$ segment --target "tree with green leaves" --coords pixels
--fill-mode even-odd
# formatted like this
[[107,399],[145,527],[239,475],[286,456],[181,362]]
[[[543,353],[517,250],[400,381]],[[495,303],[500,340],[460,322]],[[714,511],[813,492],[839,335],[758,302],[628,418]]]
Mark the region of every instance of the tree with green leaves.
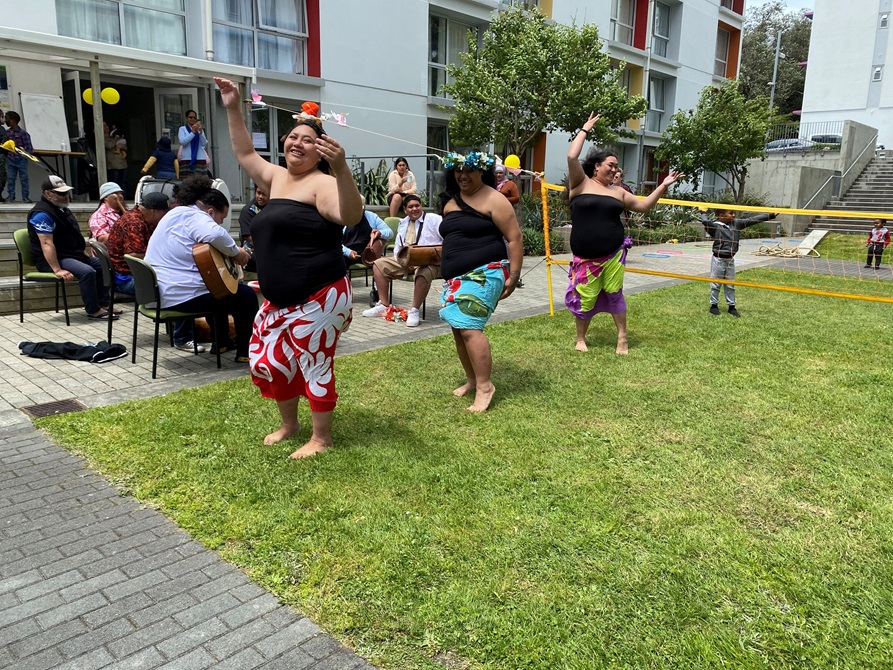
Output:
[[538,11],[528,12],[518,8],[498,13],[486,32],[480,45],[473,34],[469,35],[468,50],[461,58],[461,63],[448,66],[449,80],[442,90],[455,101],[450,122],[450,132],[455,144],[480,147],[490,143],[516,154],[534,146],[542,133],[557,130],[576,131],[592,110],[601,113],[603,121],[590,134],[591,140],[611,140],[619,134],[629,135],[621,127],[628,119],[641,117],[647,105],[641,96],[629,96],[619,82],[623,67],[613,67],[594,24],[586,24],[579,28],[553,23]]
[[760,96],[750,99],[744,97],[736,80],[728,80],[718,88],[710,86],[703,88],[696,110],[677,110],[664,134],[664,140],[655,152],[655,157],[670,164],[686,175],[685,180],[691,182],[697,188],[702,171],[715,172],[727,183],[738,203],[744,197],[747,172],[747,161],[764,156],[765,150],[765,138],[769,124],[767,99]]
[[802,15],[787,9],[780,1],[776,1],[748,9],[745,17],[740,73],[741,90],[746,97],[769,96],[772,82],[778,33],[783,30],[781,41],[781,55],[779,60],[774,101],[779,114],[788,117],[793,111],[801,109],[805,82],[805,69],[798,64],[808,59],[811,28],[811,21]]

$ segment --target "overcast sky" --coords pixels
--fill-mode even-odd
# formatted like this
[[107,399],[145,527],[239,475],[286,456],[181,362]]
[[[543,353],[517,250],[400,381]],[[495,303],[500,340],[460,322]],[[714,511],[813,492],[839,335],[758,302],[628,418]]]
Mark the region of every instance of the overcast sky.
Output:
[[[798,12],[804,9],[814,9],[814,0],[782,0],[783,3],[790,9]],[[765,4],[772,0],[745,0],[745,9]]]

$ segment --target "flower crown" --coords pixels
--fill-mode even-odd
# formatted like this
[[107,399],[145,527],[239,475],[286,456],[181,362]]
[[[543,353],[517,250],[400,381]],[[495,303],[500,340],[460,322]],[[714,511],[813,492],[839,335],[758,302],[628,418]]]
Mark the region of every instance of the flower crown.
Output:
[[493,167],[496,161],[495,157],[483,152],[473,151],[466,155],[455,152],[451,152],[442,157],[444,167],[449,170],[457,167],[478,170],[487,170]]

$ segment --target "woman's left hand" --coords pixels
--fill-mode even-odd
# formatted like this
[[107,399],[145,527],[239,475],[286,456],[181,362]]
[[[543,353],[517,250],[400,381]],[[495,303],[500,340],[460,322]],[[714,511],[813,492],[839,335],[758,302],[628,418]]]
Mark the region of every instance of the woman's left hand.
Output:
[[506,281],[503,291],[499,298],[500,301],[505,298],[506,298],[512,294],[517,286],[519,280],[510,276]]
[[328,161],[334,172],[337,172],[347,168],[345,153],[343,147],[333,138],[327,135],[323,135],[315,140],[315,144],[318,152],[321,157]]

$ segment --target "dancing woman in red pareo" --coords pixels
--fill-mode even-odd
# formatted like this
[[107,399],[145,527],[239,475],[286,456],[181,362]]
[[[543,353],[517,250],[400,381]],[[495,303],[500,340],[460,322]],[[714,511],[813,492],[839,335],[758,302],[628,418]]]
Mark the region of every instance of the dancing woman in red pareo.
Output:
[[257,154],[241,113],[242,95],[230,80],[214,78],[227,111],[229,129],[235,156],[257,186],[270,194],[269,204],[252,219],[251,230],[260,288],[266,299],[256,318],[249,353],[252,378],[264,397],[276,399],[282,425],[263,440],[268,446],[300,432],[297,411],[300,396],[308,398],[312,422],[312,435],[306,444],[291,455],[294,459],[322,452],[332,445],[331,427],[337,396],[335,391],[334,354],[338,338],[351,322],[352,295],[344,264],[341,245],[343,226],[354,226],[363,219],[363,204],[340,144],[325,133],[318,118],[300,118],[284,141],[286,167],[273,165]]

